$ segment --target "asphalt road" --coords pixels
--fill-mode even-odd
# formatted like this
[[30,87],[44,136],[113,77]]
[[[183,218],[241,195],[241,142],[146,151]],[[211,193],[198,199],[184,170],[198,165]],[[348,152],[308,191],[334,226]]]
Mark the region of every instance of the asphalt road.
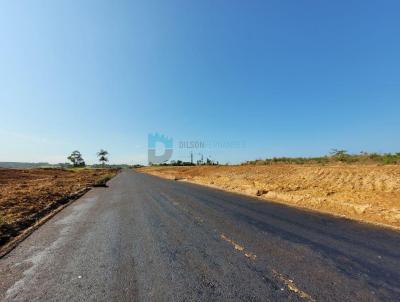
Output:
[[108,188],[94,189],[58,214],[41,227],[4,258],[0,259],[0,300],[5,301],[382,301],[400,301],[400,234],[372,226],[308,212],[243,196],[186,183],[166,180],[126,170],[111,181]]

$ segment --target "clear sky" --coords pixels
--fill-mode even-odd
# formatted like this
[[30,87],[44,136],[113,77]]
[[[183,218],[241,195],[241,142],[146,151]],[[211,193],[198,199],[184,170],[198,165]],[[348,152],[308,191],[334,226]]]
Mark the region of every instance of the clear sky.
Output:
[[196,140],[220,142],[239,141],[246,145],[241,148],[221,148],[207,151],[214,159],[231,163],[251,159],[275,156],[305,156],[326,154],[333,148],[342,148],[353,152],[366,151],[389,152],[400,151],[400,1],[334,1],[290,0],[263,1],[216,0],[70,1],[0,1],[0,102],[1,108],[0,147],[0,161],[32,161],[65,162],[68,154],[75,149],[81,150],[87,162],[94,162],[96,150],[103,148],[108,150],[114,163],[147,162],[147,133],[156,131],[172,137],[175,144],[182,140]]

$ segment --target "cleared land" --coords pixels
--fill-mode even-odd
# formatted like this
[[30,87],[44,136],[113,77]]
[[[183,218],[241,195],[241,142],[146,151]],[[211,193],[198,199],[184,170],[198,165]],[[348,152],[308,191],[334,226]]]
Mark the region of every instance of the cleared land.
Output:
[[171,181],[125,169],[110,182],[107,190],[92,190],[43,225],[9,254],[0,260],[0,301],[197,301],[286,301],[291,302],[330,301],[398,301],[400,294],[400,233],[390,230],[268,202],[261,202],[257,199],[183,182]]
[[398,228],[400,227],[400,165],[350,165],[346,164],[326,165],[316,165],[276,164],[277,165],[254,166],[250,165],[234,166],[207,166],[185,167],[146,167],[137,170],[165,178],[179,180],[185,180],[196,183],[215,187],[226,190],[257,196],[261,198],[337,215],[368,222],[383,224]]
[[117,173],[116,169],[80,169],[72,170],[50,169],[0,169],[0,247],[8,242],[34,224],[43,217],[55,210],[89,188],[95,185],[100,185]]

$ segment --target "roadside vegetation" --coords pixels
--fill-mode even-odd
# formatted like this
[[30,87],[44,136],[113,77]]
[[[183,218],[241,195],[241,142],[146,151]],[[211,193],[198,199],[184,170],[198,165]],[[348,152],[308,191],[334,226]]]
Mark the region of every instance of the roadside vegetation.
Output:
[[[357,154],[350,154],[348,151],[339,149],[332,149],[330,153],[326,155],[317,157],[274,157],[262,159],[250,160],[242,163],[241,165],[261,165],[284,164],[295,164],[299,165],[310,164],[320,164],[324,165],[333,164],[380,164],[384,165],[393,164],[400,164],[400,152],[394,153],[361,152]],[[220,165],[218,161],[214,161],[206,157],[206,161],[202,159],[195,162],[178,160],[171,160],[173,161],[157,164],[150,164],[150,166],[161,166],[159,167],[168,166],[211,166]],[[140,167],[139,164],[135,169]]]
[[107,187],[107,182],[113,178],[115,174],[107,174],[103,176],[102,176],[95,181],[93,185],[95,187]]
[[345,150],[332,149],[329,155],[318,157],[277,157],[262,159],[253,160],[244,162],[243,165],[260,165],[283,164],[333,164],[337,163],[358,164],[400,164],[400,152],[396,153],[375,153],[361,152],[358,154],[350,154]]

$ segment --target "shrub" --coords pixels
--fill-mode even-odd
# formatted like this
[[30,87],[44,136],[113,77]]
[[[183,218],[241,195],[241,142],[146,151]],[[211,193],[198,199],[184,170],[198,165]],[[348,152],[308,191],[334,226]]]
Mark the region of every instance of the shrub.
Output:
[[112,179],[113,175],[109,174],[108,174],[104,176],[103,176],[95,181],[93,185],[95,187],[107,187],[107,182]]
[[0,226],[6,223],[6,222],[5,218],[1,215],[0,216]]

